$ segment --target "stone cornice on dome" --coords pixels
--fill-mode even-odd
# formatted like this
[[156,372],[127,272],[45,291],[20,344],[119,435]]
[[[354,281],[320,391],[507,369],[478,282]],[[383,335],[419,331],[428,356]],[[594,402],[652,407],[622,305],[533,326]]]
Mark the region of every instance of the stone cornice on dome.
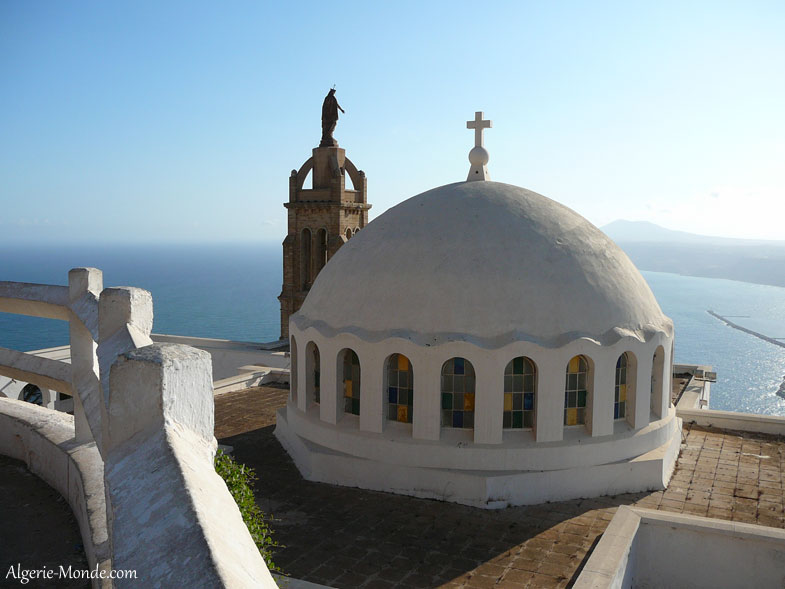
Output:
[[557,348],[582,337],[609,346],[625,336],[648,342],[657,332],[672,336],[673,324],[662,312],[644,279],[623,251],[602,232],[574,211],[541,195],[516,186],[489,181],[452,183],[410,198],[380,216],[341,249],[319,275],[300,311],[290,318],[301,331],[311,326],[328,338],[345,332],[369,342],[399,337],[424,346],[462,340],[490,350],[515,341],[528,341],[544,347]]
[[515,330],[490,338],[483,338],[463,333],[420,333],[410,330],[391,330],[371,331],[354,326],[335,328],[320,320],[312,321],[298,312],[291,319],[300,332],[311,327],[327,339],[343,334],[352,335],[367,343],[375,343],[395,338],[406,340],[421,346],[434,346],[454,342],[466,342],[481,348],[490,350],[500,348],[515,342],[528,342],[544,348],[557,349],[579,339],[587,340],[602,346],[611,346],[625,338],[632,338],[643,343],[650,342],[658,333],[670,338],[673,334],[672,322],[663,329],[652,325],[643,326],[637,330],[614,328],[598,336],[579,332],[567,332],[549,339],[537,338],[519,330]]

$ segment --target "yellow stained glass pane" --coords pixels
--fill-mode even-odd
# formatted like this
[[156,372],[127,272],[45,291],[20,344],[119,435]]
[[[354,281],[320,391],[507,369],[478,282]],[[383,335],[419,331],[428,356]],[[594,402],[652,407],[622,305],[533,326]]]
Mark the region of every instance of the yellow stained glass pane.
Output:
[[619,401],[626,401],[627,388],[627,384],[623,384],[619,386]]
[[397,408],[397,420],[400,422],[408,422],[408,407],[399,405]]
[[579,356],[575,356],[570,360],[569,365],[569,372],[574,373],[576,373],[580,371],[580,358]]
[[474,394],[466,393],[464,396],[464,411],[474,411]]
[[512,393],[505,393],[504,396],[504,410],[507,411],[511,411],[513,407],[513,397]]
[[351,380],[348,380],[344,381],[345,392],[345,396],[351,398],[352,396],[352,382]]
[[570,408],[568,409],[567,410],[567,425],[577,425],[577,408]]
[[409,370],[409,362],[407,357],[399,353],[398,358],[398,370],[405,371]]

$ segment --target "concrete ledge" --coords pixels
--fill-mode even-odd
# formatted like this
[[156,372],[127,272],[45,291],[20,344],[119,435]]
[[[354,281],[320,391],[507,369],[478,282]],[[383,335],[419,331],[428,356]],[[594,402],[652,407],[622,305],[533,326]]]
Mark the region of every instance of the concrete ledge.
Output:
[[626,506],[620,506],[591,555],[574,586],[575,589],[588,589],[633,587],[633,566],[630,566],[630,558],[634,556],[633,549],[641,518],[636,512]]
[[206,351],[211,355],[213,374],[213,378],[217,381],[241,375],[247,371],[242,368],[250,365],[289,370],[290,359],[289,352],[275,351],[281,342],[275,342],[268,344],[245,342],[208,338],[204,338],[159,334],[152,334],[152,340],[157,343],[173,343],[182,344]]
[[639,457],[681,435],[675,410],[671,408],[663,419],[656,420],[640,430],[634,430],[626,424],[619,423],[619,431],[609,436],[592,436],[583,428],[565,428],[563,440],[551,442],[536,442],[529,431],[509,432],[502,444],[478,444],[473,442],[469,430],[441,428],[438,439],[428,440],[413,437],[413,427],[389,421],[381,434],[359,429],[356,416],[346,414],[335,425],[320,419],[320,405],[312,404],[305,413],[290,402],[284,409],[288,426],[295,434],[319,447],[384,464],[396,464],[401,466],[459,470],[498,471],[532,471],[570,469],[619,462]]
[[240,369],[249,371],[236,375],[213,382],[214,394],[217,395],[271,383],[289,383],[289,370],[264,366],[244,366]]
[[365,459],[322,446],[298,436],[287,420],[286,409],[280,409],[277,415],[276,436],[292,458],[304,478],[315,481],[453,502],[488,509],[496,509],[514,505],[538,504],[545,502],[640,491],[663,489],[670,478],[681,442],[681,423],[674,419],[672,436],[662,446],[641,456],[612,463],[544,471],[494,471],[411,466],[376,460]]
[[736,588],[785,586],[785,530],[703,517],[621,506],[609,525],[574,585],[575,589],[622,588],[642,587],[659,588],[681,587],[710,588],[719,587]]
[[691,423],[699,426],[776,435],[785,435],[785,417],[715,410],[679,409],[676,414],[686,423]]
[[[111,570],[111,562],[106,520],[106,505],[103,474],[103,462],[95,443],[77,444],[74,439],[74,420],[73,416],[20,401],[0,398],[0,453],[25,462],[30,471],[60,493],[67,501],[77,520],[90,567]],[[100,586],[100,579],[93,581],[93,587],[110,586],[108,580]]]

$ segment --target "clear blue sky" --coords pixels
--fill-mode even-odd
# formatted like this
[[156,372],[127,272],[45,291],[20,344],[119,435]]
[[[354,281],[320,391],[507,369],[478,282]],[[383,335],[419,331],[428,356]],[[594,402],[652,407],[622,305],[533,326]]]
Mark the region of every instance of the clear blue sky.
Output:
[[486,134],[492,179],[527,187],[566,204],[599,226],[618,218],[652,221],[667,227],[708,234],[785,240],[785,2],[768,2],[430,2],[40,2],[4,0],[0,5],[0,244],[26,239],[66,241],[279,241],[284,237],[289,173],[309,157],[320,136],[320,106],[333,83],[345,112],[334,134],[356,165],[367,172],[372,218],[403,199],[435,186],[465,179],[473,134],[464,124],[479,109],[495,124]]

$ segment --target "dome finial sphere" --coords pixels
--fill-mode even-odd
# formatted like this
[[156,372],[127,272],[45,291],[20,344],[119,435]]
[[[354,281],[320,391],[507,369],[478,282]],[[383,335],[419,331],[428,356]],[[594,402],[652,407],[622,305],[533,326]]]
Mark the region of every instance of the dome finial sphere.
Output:
[[489,153],[484,147],[480,146],[476,146],[470,150],[468,157],[470,162],[472,166],[483,166],[487,164],[489,160]]

